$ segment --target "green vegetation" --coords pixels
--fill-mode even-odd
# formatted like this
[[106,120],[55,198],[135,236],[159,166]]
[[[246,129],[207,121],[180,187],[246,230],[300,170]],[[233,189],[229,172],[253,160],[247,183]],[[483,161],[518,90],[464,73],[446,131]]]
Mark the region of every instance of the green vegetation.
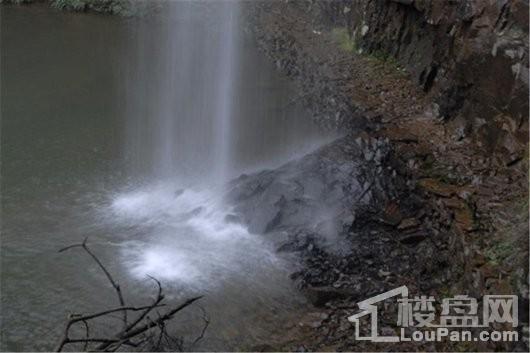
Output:
[[494,244],[488,249],[486,250],[485,255],[489,262],[496,265],[502,264],[505,259],[509,256],[514,253],[514,245],[511,241],[507,240],[503,240]]
[[10,4],[8,3],[17,4],[22,4],[34,2],[34,0],[0,0],[0,5],[1,3],[5,3]]
[[51,0],[52,6],[56,7],[60,9],[78,11],[82,11],[91,10],[99,12],[111,13],[116,14],[123,14],[127,10],[128,4],[128,0]]
[[485,255],[487,259],[491,264],[512,267],[523,261],[528,257],[525,251],[525,244],[528,240],[528,212],[529,202],[526,195],[513,205],[510,213],[514,215],[513,223],[500,228],[497,235],[485,251]]
[[347,29],[345,28],[335,28],[332,30],[332,34],[334,38],[339,45],[340,48],[349,53],[352,53],[356,51],[356,45],[355,41],[351,36]]
[[380,50],[373,50],[369,55],[373,58],[377,60],[379,60],[396,67],[397,68],[399,68],[399,64],[395,58],[395,57],[391,55],[387,52]]
[[[62,10],[79,11],[93,11],[105,13],[124,15],[129,14],[131,0],[47,0],[52,6]],[[0,0],[0,3],[7,3],[20,4],[38,2],[38,0]]]
[[[343,27],[337,27],[332,30],[332,35],[334,39],[340,48],[346,52],[352,54],[357,53],[362,55],[362,51],[357,42],[355,37],[351,35],[347,28]],[[395,58],[387,52],[380,50],[375,50],[373,51],[364,53],[363,57],[364,56],[372,60],[374,64],[384,64],[384,66],[392,70],[397,72],[404,73],[405,71],[399,64]]]
[[450,298],[454,296],[455,294],[452,289],[451,287],[447,286],[443,287],[439,290],[439,292],[440,298],[444,299],[445,298]]
[[52,6],[56,7],[60,9],[65,9],[78,11],[82,11],[86,10],[90,3],[94,2],[91,0],[51,0]]
[[435,179],[439,180],[442,184],[457,185],[461,185],[462,181],[459,176],[447,169],[447,166],[443,165],[439,165],[435,163],[434,157],[432,155],[428,155],[421,165],[421,169],[424,174],[429,177]]

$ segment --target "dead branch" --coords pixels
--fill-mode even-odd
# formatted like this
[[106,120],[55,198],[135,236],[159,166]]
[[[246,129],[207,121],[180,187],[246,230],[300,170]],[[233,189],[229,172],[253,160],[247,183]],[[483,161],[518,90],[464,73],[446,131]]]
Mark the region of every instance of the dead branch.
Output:
[[[59,252],[63,252],[72,248],[79,247],[83,248],[92,258],[97,264],[104,273],[114,289],[115,289],[120,304],[123,308],[125,306],[125,302],[119,285],[113,278],[109,272],[95,254],[90,250],[86,244],[88,239],[87,236],[81,244],[75,244],[65,248],[59,250]],[[124,330],[127,326],[127,312],[125,309],[123,312],[123,324]]]
[[[87,245],[87,238],[82,243],[69,246],[61,249],[60,252],[79,247],[89,254],[106,276],[117,295],[121,306],[89,314],[70,314],[67,319],[63,333],[55,351],[60,352],[69,344],[83,344],[83,351],[87,351],[92,346],[95,351],[116,351],[123,345],[138,348],[150,343],[152,348],[159,350],[164,339],[169,346],[173,345],[180,349],[183,341],[172,337],[167,330],[167,324],[175,315],[201,298],[203,296],[197,296],[189,299],[177,306],[169,309],[164,313],[159,313],[157,309],[169,306],[163,302],[165,298],[161,283],[155,278],[149,276],[156,284],[156,294],[154,299],[149,305],[137,306],[126,306],[121,289],[110,273],[99,259],[90,249]],[[95,319],[112,317],[112,313],[122,313],[123,328],[116,333],[103,337],[91,337],[91,325]],[[70,337],[71,330],[77,323],[82,323],[84,327],[84,337]],[[204,309],[201,307],[205,324],[199,336],[195,339],[194,344],[204,337],[205,332],[209,324],[209,320]],[[128,313],[140,312],[136,318],[129,320]],[[157,315],[157,319],[153,320],[148,315],[154,310]]]
[[203,338],[206,331],[210,323],[210,319],[205,310],[202,306],[199,305],[199,307],[202,312],[202,317],[204,324],[200,334],[192,343],[192,347],[193,346],[197,343]]
[[157,325],[162,322],[172,319],[175,314],[190,305],[197,300],[201,299],[203,296],[199,296],[187,300],[182,304],[173,309],[159,318],[153,322],[144,324],[133,330],[127,331],[119,335],[123,339],[127,338],[131,338],[140,334]]
[[164,297],[162,293],[162,287],[160,282],[156,279],[150,276],[147,276],[156,282],[158,289],[156,298],[152,305],[146,308],[145,309],[143,313],[133,322],[128,326],[125,329],[125,331],[129,331],[133,328],[148,315],[150,311],[159,306],[159,304],[163,299],[164,301]]
[[[85,338],[88,339],[90,338],[90,333],[89,326],[87,320],[84,320],[82,321],[85,327]],[[87,340],[84,345],[83,351],[86,351],[88,347],[89,342]]]

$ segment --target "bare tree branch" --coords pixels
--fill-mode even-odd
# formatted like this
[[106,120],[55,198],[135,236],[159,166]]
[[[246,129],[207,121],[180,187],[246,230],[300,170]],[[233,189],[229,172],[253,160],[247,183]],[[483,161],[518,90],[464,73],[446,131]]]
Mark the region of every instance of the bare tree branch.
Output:
[[147,276],[156,282],[158,289],[157,295],[155,300],[151,306],[147,307],[143,313],[133,322],[125,328],[125,331],[128,331],[135,327],[136,325],[146,317],[151,310],[158,306],[159,303],[164,300],[164,296],[162,293],[162,287],[159,281],[151,276]]
[[[89,320],[98,317],[110,314],[115,312],[130,311],[139,311],[144,310],[149,308],[153,308],[153,304],[148,306],[136,307],[122,307],[111,309],[96,313],[83,316],[75,317],[72,318],[72,323],[76,323],[76,322]],[[154,307],[162,307],[167,306],[164,304],[159,304],[161,305],[157,305]]]
[[192,342],[192,347],[197,343],[203,338],[206,331],[210,323],[210,319],[205,310],[202,306],[199,305],[199,307],[202,312],[202,318],[204,322],[204,325],[199,336]]
[[[84,323],[85,329],[85,338],[88,339],[89,339],[90,335],[89,326],[87,320],[83,320],[82,322]],[[87,341],[84,346],[83,351],[86,351],[88,347],[89,342]]]
[[[172,337],[168,334],[166,322],[172,319],[179,312],[203,297],[201,296],[193,297],[161,314],[156,309],[166,307],[161,283],[155,278],[149,276],[155,283],[157,288],[155,298],[151,304],[142,306],[125,306],[123,297],[120,287],[96,255],[87,246],[87,237],[82,243],[69,246],[58,251],[62,252],[79,247],[86,251],[105,274],[117,294],[120,303],[120,307],[105,310],[90,314],[72,314],[68,315],[63,334],[55,350],[62,351],[68,344],[83,344],[83,351],[87,351],[91,347],[97,351],[117,351],[121,346],[125,345],[141,349],[150,344],[154,350],[161,350],[163,339],[172,348],[182,349],[182,340]],[[111,334],[106,337],[91,337],[90,323],[95,319],[113,317],[113,313],[122,313],[123,329],[115,334]],[[84,327],[84,338],[70,338],[70,331],[77,323],[82,323]],[[200,307],[203,313],[204,326],[199,336],[194,340],[193,345],[202,339],[209,324],[209,319],[204,309]],[[130,323],[126,312],[141,312],[138,316]],[[158,317],[153,321],[148,315],[154,310]]]
[[131,338],[140,334],[144,332],[150,328],[157,325],[160,322],[172,319],[175,314],[190,305],[194,302],[202,298],[202,296],[198,296],[187,300],[182,304],[173,309],[167,313],[163,315],[158,319],[151,323],[144,324],[133,330],[124,332],[120,336],[123,338]]
[[[75,244],[65,248],[58,251],[63,252],[72,248],[78,247],[82,247],[92,258],[97,264],[104,273],[114,289],[115,289],[120,304],[123,308],[125,306],[125,302],[119,284],[114,280],[112,276],[96,255],[90,250],[86,244],[88,239],[87,236],[81,244]],[[124,330],[127,326],[127,312],[125,309],[123,312],[123,324]]]

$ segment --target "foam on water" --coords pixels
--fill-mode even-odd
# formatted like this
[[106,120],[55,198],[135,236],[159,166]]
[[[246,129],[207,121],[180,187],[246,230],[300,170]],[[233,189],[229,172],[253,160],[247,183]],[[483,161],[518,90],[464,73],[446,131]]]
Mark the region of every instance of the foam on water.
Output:
[[269,247],[258,235],[250,234],[246,227],[234,221],[234,217],[218,192],[214,190],[201,190],[181,189],[168,183],[155,185],[117,195],[111,203],[111,212],[115,221],[125,226],[138,228],[140,237],[126,241],[122,253],[126,267],[135,278],[144,278],[148,275],[175,284],[185,284],[191,287],[210,287],[220,285],[224,279],[244,276],[258,268],[281,267],[282,263],[274,254]]

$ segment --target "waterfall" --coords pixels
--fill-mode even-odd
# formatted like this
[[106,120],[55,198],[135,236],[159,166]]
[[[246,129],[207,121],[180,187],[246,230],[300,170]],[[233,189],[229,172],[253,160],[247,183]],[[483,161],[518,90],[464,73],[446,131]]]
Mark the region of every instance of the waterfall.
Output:
[[276,262],[275,257],[261,240],[251,235],[245,226],[236,223],[223,197],[223,186],[233,172],[233,130],[237,130],[234,122],[239,91],[238,78],[240,49],[239,6],[237,1],[172,1],[164,3],[165,14],[155,21],[144,20],[134,24],[136,33],[133,39],[126,106],[127,118],[126,154],[133,185],[124,192],[114,196],[110,211],[114,221],[138,230],[139,238],[130,239],[123,251],[124,260],[133,277],[144,278],[147,274],[171,283],[185,283],[187,287],[215,285],[224,276],[238,276],[239,271],[257,266],[273,268],[269,261]]
[[287,85],[258,53],[256,48],[251,48],[241,34],[239,1],[168,1],[156,16],[133,20],[130,54],[126,88],[126,139],[125,147],[126,163],[130,170],[126,186],[112,197],[109,213],[113,223],[134,230],[123,251],[124,262],[134,278],[142,278],[149,274],[170,283],[204,287],[217,285],[225,278],[241,280],[252,268],[255,274],[276,270],[281,263],[264,239],[248,231],[223,197],[228,179],[249,168],[263,168],[264,164],[275,159],[285,161],[285,157],[304,150],[303,145],[295,142],[313,142],[316,132],[300,122],[307,121],[305,111],[294,115]]
[[184,183],[201,181],[206,183],[226,181],[231,163],[231,123],[234,113],[235,87],[237,83],[239,47],[238,41],[239,31],[238,27],[239,5],[237,1],[208,2],[188,0],[164,2],[165,17],[161,23],[139,23],[132,54],[135,59],[131,72],[131,84],[126,87],[129,92],[126,104],[130,121],[126,151],[133,174],[156,180],[180,180]]
[[215,174],[221,181],[226,181],[229,174],[229,169],[231,166],[231,145],[232,117],[234,113],[235,87],[237,71],[238,57],[238,49],[236,41],[237,32],[238,6],[236,0],[224,5],[220,15],[223,24],[221,28],[221,37],[219,43],[222,43],[222,47],[219,53],[219,65],[217,68],[217,74],[215,78],[216,90],[216,95],[214,107],[215,135],[215,141],[214,145],[216,149]]

